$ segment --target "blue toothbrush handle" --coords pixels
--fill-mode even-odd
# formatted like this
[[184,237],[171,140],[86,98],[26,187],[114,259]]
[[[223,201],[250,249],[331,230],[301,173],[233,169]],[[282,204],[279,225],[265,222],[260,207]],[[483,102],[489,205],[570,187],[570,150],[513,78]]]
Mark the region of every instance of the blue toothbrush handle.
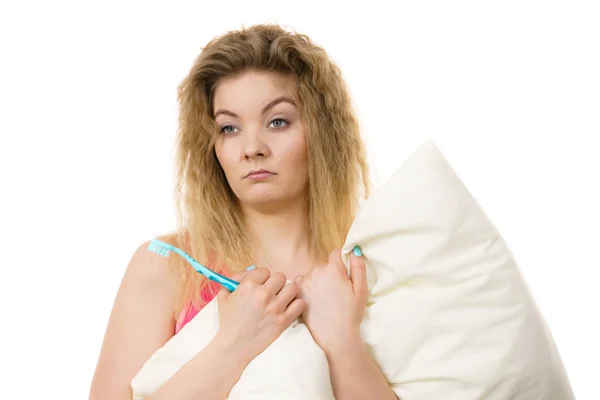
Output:
[[231,292],[232,292],[238,287],[239,283],[228,278],[217,274],[213,275],[211,274],[208,278],[222,285]]
[[185,258],[187,258],[190,263],[196,271],[200,273],[209,279],[216,282],[220,284],[232,292],[238,287],[239,283],[235,281],[217,273],[207,268],[189,256]]

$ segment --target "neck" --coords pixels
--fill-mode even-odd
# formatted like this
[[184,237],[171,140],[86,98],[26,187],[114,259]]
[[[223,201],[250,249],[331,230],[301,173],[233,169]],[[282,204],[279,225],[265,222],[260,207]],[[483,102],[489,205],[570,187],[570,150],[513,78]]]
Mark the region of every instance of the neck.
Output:
[[291,281],[297,274],[303,274],[311,268],[313,261],[310,254],[310,239],[307,215],[303,204],[295,204],[279,208],[274,212],[266,212],[252,208],[243,208],[244,217],[249,234],[251,249],[255,264],[259,267],[267,268],[274,272],[283,272]]

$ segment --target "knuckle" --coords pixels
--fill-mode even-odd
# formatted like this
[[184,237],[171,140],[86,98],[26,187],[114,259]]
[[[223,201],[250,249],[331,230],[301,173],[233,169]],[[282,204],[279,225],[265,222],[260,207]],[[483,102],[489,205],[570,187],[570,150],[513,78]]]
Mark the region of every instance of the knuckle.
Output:
[[299,286],[295,283],[290,283],[286,286],[288,286],[288,289],[287,289],[294,298],[300,291],[300,290]]
[[283,327],[287,326],[287,319],[285,315],[283,314],[279,314],[275,316],[275,324],[280,327]]
[[268,303],[269,298],[269,294],[267,290],[264,288],[259,288],[261,289],[257,291],[256,296],[260,303],[264,305]]
[[256,272],[261,274],[261,275],[266,277],[267,278],[271,276],[271,273],[269,269],[265,268],[259,268]]
[[281,272],[275,272],[271,274],[271,278],[276,279],[280,281],[280,280],[284,280],[285,281],[286,279],[285,275]]
[[298,299],[298,306],[297,315],[298,315],[302,314],[305,310],[307,306],[307,305],[306,301],[302,299]]
[[241,282],[237,290],[240,290],[246,292],[250,290],[251,290],[251,288],[255,286],[254,281],[250,280],[245,280]]
[[271,301],[266,307],[266,313],[270,315],[277,315],[278,313],[277,307]]

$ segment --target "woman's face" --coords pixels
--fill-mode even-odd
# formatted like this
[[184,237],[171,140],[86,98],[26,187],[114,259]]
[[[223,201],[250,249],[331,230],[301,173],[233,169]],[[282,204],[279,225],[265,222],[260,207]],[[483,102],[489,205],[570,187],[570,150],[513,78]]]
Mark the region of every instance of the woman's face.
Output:
[[216,155],[232,190],[243,206],[273,209],[298,201],[307,187],[308,179],[306,138],[300,112],[300,105],[297,99],[295,81],[291,78],[268,72],[248,71],[240,75],[219,81],[215,91],[213,115],[220,131],[215,147]]

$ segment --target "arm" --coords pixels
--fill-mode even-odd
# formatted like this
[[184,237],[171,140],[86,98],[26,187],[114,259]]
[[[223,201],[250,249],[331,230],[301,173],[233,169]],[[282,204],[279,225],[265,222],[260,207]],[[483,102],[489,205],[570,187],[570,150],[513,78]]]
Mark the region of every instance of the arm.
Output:
[[219,330],[210,344],[184,366],[152,396],[148,400],[186,399],[221,400],[226,398],[248,364],[271,344],[303,311],[304,305],[302,300],[295,299],[298,288],[294,285],[285,285],[286,279],[282,272],[271,275],[268,269],[260,268],[250,272],[234,275],[233,279],[241,282],[239,287],[232,294],[222,287],[217,296],[219,308]]
[[355,248],[354,253],[350,257],[350,278],[346,272],[346,268],[341,258],[341,252],[338,248],[331,253],[328,264],[314,268],[304,277],[300,276],[295,279],[300,291],[300,297],[306,301],[307,305],[302,315],[304,320],[314,339],[324,352],[328,360],[331,383],[337,400],[361,399],[394,400],[398,399],[368,351],[360,336],[360,327],[364,316],[368,293],[368,288],[365,262],[359,249]]
[[186,364],[157,391],[146,400],[169,400],[173,399],[184,400],[202,399],[207,400],[221,400],[225,399],[241,375],[247,364],[242,356],[242,349],[237,349],[216,337],[212,342]]
[[147,243],[143,243],[134,253],[125,272],[113,305],[91,385],[89,396],[90,400],[114,399],[119,400],[131,399],[130,381],[154,352],[170,339],[174,333],[174,302],[177,291],[177,280],[174,274],[170,272],[167,259],[147,251]]
[[[183,400],[203,398],[223,400],[233,387],[250,361],[272,343],[304,310],[304,301],[295,298],[298,290],[295,284],[285,286],[286,280],[282,273],[271,275],[267,269],[259,268],[233,276],[242,283],[233,294],[222,288],[218,295],[220,328],[212,342],[178,371],[148,400],[172,399]],[[178,285],[177,273],[169,268],[167,259],[147,251],[148,242],[140,246],[131,259],[115,301],[110,318],[90,391],[90,400],[126,400],[132,398],[130,382],[154,352],[170,339],[174,332],[174,306]]]
[[362,341],[358,333],[338,341],[337,345],[326,352],[333,389],[336,399],[341,400],[359,399],[398,400],[398,398],[391,388]]
[[[175,301],[179,283],[175,273],[169,268],[168,259],[147,251],[147,241],[137,249],[131,259],[123,278],[112,309],[89,395],[90,400],[102,400],[106,399],[125,400],[132,398],[130,382],[154,352],[168,341],[174,335],[175,313]],[[214,341],[183,367],[150,398],[154,400],[165,399],[224,399],[241,374],[247,363],[243,362],[247,357],[239,347],[219,338]]]

